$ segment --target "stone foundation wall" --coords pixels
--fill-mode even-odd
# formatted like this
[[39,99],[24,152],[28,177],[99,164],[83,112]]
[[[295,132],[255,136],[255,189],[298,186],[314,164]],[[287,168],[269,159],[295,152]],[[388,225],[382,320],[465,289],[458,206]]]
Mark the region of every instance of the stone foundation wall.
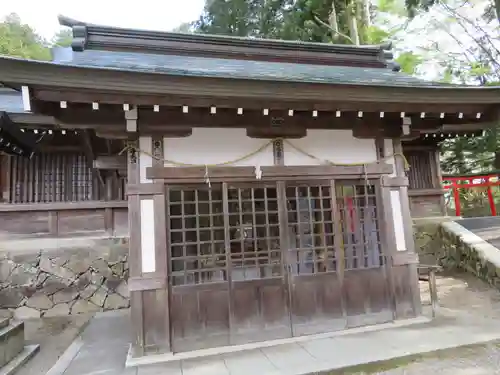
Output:
[[484,241],[478,241],[476,236],[454,221],[448,220],[440,222],[431,222],[415,224],[414,228],[416,248],[419,253],[421,263],[434,264],[440,265],[446,270],[458,270],[467,272],[477,277],[495,287],[500,288],[500,251]]
[[478,237],[455,222],[449,222],[440,226],[438,235],[441,241],[441,247],[446,256],[443,262],[443,266],[449,269],[458,269],[472,274],[484,281],[497,288],[500,288],[500,251],[496,248],[482,239],[478,240]]
[[75,314],[117,309],[129,307],[128,278],[128,239],[108,239],[106,240],[89,240],[83,246],[80,242],[77,247],[61,247],[55,246],[51,249],[30,249],[16,250],[12,243],[9,250],[0,249],[0,308],[2,315],[9,315],[21,319],[37,317]]
[[430,265],[436,265],[445,266],[447,257],[446,251],[443,249],[440,228],[443,222],[450,221],[452,218],[443,217],[441,218],[432,218],[414,219],[414,231],[415,249],[419,256],[420,263]]

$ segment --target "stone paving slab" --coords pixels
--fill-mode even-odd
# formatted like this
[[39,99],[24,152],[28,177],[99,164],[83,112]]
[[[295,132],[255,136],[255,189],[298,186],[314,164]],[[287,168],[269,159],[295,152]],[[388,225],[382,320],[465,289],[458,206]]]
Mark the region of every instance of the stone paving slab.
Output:
[[[366,373],[386,375],[415,375],[436,373],[450,375],[487,375],[500,373],[500,345],[488,343],[500,339],[500,293],[479,281],[444,277],[438,277],[440,303],[447,307],[438,309],[438,316],[434,321],[415,325],[332,337],[317,338],[271,347],[250,350],[216,356],[128,368],[124,367],[130,335],[128,314],[122,311],[97,314],[80,337],[84,344],[64,371],[57,375],[248,375],[301,375],[333,370],[363,364],[390,360],[405,361],[404,366],[396,366],[375,372],[371,370]],[[429,358],[419,364],[408,358],[445,349],[458,348],[450,358]],[[472,344],[486,345],[478,358],[463,354],[471,350],[462,346]],[[380,366],[368,364],[370,369]],[[461,371],[459,363],[468,371]]]
[[88,375],[92,374],[119,375],[246,375],[254,374],[265,375],[299,375],[342,368],[369,362],[385,360],[425,352],[500,339],[500,321],[489,319],[475,319],[468,314],[444,309],[435,321],[411,326],[312,340],[272,347],[199,359],[184,360],[176,363],[158,364],[125,369],[124,365],[129,341],[127,329],[129,322],[128,316],[121,314],[108,315],[106,312],[94,318],[81,337],[84,342],[83,347],[66,369],[63,375]]

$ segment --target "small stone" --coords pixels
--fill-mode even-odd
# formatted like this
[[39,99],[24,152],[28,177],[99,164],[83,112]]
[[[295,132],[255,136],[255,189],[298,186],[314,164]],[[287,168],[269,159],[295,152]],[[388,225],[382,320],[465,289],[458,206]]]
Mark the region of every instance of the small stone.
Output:
[[124,270],[124,264],[120,262],[121,263],[117,263],[110,267],[112,271],[115,275],[120,276],[123,274]]
[[[95,285],[100,286],[102,285],[105,279],[104,276],[101,275],[95,272],[93,272],[90,277],[90,282]],[[110,273],[111,275],[111,270]]]
[[122,281],[122,279],[114,276],[107,278],[105,282],[105,286],[110,290],[113,291],[117,290],[116,289]]
[[31,270],[31,267],[27,269],[27,268],[22,266],[18,266],[11,272],[9,281],[12,286],[23,286],[35,284],[37,279],[37,270]]
[[95,259],[92,263],[92,268],[101,276],[106,278],[111,276],[112,273],[110,268],[109,268],[107,263],[102,259]]
[[109,294],[105,301],[104,308],[106,310],[112,310],[129,307],[129,300],[128,300],[117,294]]
[[15,264],[11,261],[7,259],[0,261],[0,283],[7,282],[11,274],[15,267]]
[[91,262],[89,258],[85,258],[80,255],[76,254],[78,255],[72,255],[70,259],[66,265],[64,266],[76,274],[83,274],[89,269]]
[[43,286],[40,290],[39,292],[40,292],[46,295],[51,295],[57,292],[66,288],[67,288],[67,285],[63,283],[57,278],[51,275],[49,275],[46,280]]
[[102,307],[103,307],[107,296],[107,292],[102,288],[100,288],[90,297],[90,301],[96,305]]
[[74,281],[76,277],[74,273],[67,269],[63,267],[52,262],[50,258],[46,255],[42,255],[40,261],[40,270],[56,276],[60,279],[60,281],[69,284]]
[[29,298],[37,292],[36,286],[32,285],[33,286],[25,286],[20,288],[21,291],[24,297]]
[[46,295],[42,294],[36,294],[29,298],[27,302],[26,301],[26,306],[29,307],[41,310],[47,310],[53,307],[53,303]]
[[14,315],[15,319],[22,320],[36,318],[40,318],[41,314],[40,311],[36,310],[36,309],[25,306],[23,306],[16,309],[15,308]]
[[128,289],[128,284],[125,280],[121,282],[116,289],[116,293],[123,297],[128,299],[130,296],[129,287]]
[[79,296],[79,292],[76,289],[76,287],[73,287],[73,288],[62,290],[55,293],[52,297],[54,304],[59,304],[73,301],[74,300]]
[[75,285],[79,291],[83,290],[90,284],[91,280],[91,273],[92,272],[88,271],[87,272],[79,276],[79,277],[75,283]]
[[38,251],[34,252],[30,252],[17,254],[15,253],[11,253],[11,259],[14,263],[21,264],[30,265],[28,266],[37,267],[39,264],[40,257],[40,253],[41,252]]
[[7,288],[0,291],[0,299],[2,308],[15,308],[19,306],[19,305],[22,301],[24,297],[23,292],[21,288]]
[[85,289],[80,292],[80,298],[85,300],[90,298],[95,292],[98,288],[98,286],[91,284],[89,284]]
[[92,312],[96,312],[101,310],[99,307],[92,303],[88,301],[83,300],[79,300],[74,303],[74,304],[71,309],[71,313],[74,314],[88,313]]
[[49,277],[49,275],[48,274],[44,272],[40,272],[38,275],[35,284],[36,282],[36,286],[40,286],[44,284],[47,280]]
[[70,313],[70,309],[69,304],[65,303],[61,303],[56,305],[52,308],[46,311],[44,315],[44,317],[62,316],[69,315]]
[[51,254],[51,259],[52,263],[58,266],[64,266],[69,260],[71,255],[68,253],[60,253],[61,249],[57,250],[57,255],[55,254]]
[[0,320],[7,318],[8,319],[12,318],[13,314],[11,310],[7,309],[0,309]]

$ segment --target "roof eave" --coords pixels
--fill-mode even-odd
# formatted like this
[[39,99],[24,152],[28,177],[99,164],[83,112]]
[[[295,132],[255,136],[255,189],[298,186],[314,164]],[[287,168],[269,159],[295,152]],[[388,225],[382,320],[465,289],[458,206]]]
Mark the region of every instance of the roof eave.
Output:
[[258,80],[226,78],[218,78],[187,76],[177,76],[164,74],[89,67],[81,67],[7,58],[0,58],[0,81],[19,87],[23,85],[42,87],[63,88],[67,90],[93,92],[105,92],[120,95],[140,94],[178,97],[209,98],[220,99],[227,98],[270,102],[288,101],[313,103],[326,102],[352,102],[367,103],[371,102],[390,103],[435,104],[486,105],[500,105],[500,87],[412,87],[348,84],[337,84]]

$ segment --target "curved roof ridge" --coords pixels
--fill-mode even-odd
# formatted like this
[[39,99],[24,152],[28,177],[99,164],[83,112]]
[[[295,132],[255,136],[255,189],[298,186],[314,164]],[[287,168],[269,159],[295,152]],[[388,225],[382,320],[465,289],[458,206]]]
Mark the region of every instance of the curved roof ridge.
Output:
[[72,28],[73,34],[72,50],[80,52],[87,49],[97,49],[113,51],[150,53],[161,54],[175,54],[210,57],[222,57],[269,61],[296,62],[323,65],[347,65],[384,68],[392,67],[389,61],[393,57],[390,51],[392,47],[392,42],[375,45],[365,45],[361,46],[282,40],[216,35],[167,32],[106,26],[87,23],[60,15],[59,20],[60,24]]

